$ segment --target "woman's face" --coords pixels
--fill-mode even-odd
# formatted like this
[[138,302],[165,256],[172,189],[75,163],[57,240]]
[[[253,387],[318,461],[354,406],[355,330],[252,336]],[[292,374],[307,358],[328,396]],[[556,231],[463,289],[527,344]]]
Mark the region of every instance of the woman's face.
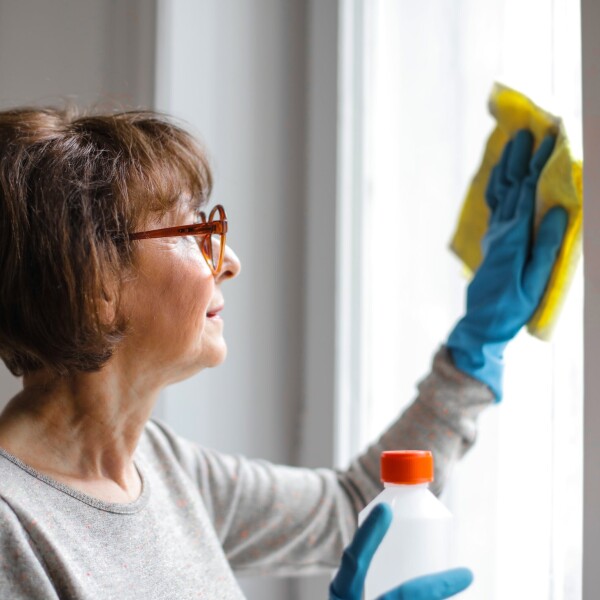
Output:
[[[224,305],[222,282],[238,275],[241,266],[238,258],[230,248],[226,249],[222,268],[218,276],[213,276],[198,246],[198,237],[186,237],[137,240],[135,277],[125,283],[123,294],[123,310],[129,321],[131,332],[124,341],[124,350],[135,364],[152,370],[152,374],[162,378],[166,384],[181,380],[206,367],[212,367],[222,363],[226,355],[226,346],[223,334],[224,323],[220,312]],[[150,230],[196,222],[196,217],[191,209],[181,209],[164,217],[159,224],[150,226]]]

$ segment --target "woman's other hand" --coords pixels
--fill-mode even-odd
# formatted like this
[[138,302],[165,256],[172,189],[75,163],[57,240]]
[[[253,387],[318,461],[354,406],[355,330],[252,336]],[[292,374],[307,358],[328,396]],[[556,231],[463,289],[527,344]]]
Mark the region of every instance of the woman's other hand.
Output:
[[[392,519],[391,508],[385,504],[378,504],[356,532],[352,541],[344,552],[340,568],[330,587],[329,600],[361,600],[363,596],[364,580],[373,556],[388,529]],[[377,600],[444,600],[464,590],[471,584],[473,577],[471,571],[463,567],[410,580],[384,594]]]
[[566,211],[561,207],[554,207],[544,216],[532,244],[536,189],[539,177],[554,148],[555,138],[547,136],[532,157],[534,138],[528,130],[522,130],[506,145],[500,163],[493,169],[486,193],[486,199],[491,214],[488,229],[482,243],[483,260],[468,288],[466,314],[458,323],[450,334],[447,344],[455,364],[459,369],[488,385],[499,401],[502,395],[503,352],[506,345],[531,318],[543,296],[564,236],[568,219]]

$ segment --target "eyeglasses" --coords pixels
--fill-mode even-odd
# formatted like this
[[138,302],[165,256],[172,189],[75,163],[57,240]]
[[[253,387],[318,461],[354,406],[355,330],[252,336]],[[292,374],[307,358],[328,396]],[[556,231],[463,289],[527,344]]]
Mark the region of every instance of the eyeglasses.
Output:
[[222,267],[226,242],[226,234],[228,230],[228,224],[225,210],[222,205],[216,205],[211,211],[207,220],[205,212],[200,212],[200,217],[202,222],[186,225],[133,233],[128,236],[130,240],[184,236],[199,236],[199,247],[210,269],[214,276],[218,275]]

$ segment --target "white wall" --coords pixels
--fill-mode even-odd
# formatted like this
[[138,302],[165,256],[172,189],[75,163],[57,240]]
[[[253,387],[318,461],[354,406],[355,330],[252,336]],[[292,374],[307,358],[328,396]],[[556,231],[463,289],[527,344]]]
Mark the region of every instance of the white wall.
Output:
[[[338,108],[338,0],[173,0],[159,1],[159,24],[157,105],[194,125],[212,156],[216,179],[214,200],[225,204],[231,216],[231,243],[243,261],[241,278],[225,286],[226,332],[230,353],[226,365],[167,390],[161,414],[184,434],[217,448],[308,466],[332,466],[334,461],[334,416],[337,162]],[[244,589],[250,598],[326,598],[328,575],[288,582],[244,580]]]
[[[178,432],[207,446],[283,463],[295,462],[303,371],[305,253],[311,249],[305,240],[305,192],[306,2],[275,0],[165,0],[158,3],[157,107],[186,121],[205,143],[214,170],[215,184],[212,201],[225,205],[230,223],[228,242],[242,260],[242,275],[223,286],[225,301],[224,322],[229,354],[224,365],[166,389],[159,412]],[[241,583],[248,598],[289,598],[288,580],[246,579]]]
[[304,203],[304,9],[302,3],[276,0],[258,0],[248,3],[235,0],[169,0],[159,3],[159,50],[157,90],[157,107],[185,121],[206,146],[214,171],[215,183],[212,201],[222,203],[227,209],[230,226],[228,242],[243,262],[241,276],[223,286],[226,307],[224,317],[229,353],[225,365],[167,389],[163,414],[179,431],[207,445],[279,461],[293,460],[292,444],[301,390]]

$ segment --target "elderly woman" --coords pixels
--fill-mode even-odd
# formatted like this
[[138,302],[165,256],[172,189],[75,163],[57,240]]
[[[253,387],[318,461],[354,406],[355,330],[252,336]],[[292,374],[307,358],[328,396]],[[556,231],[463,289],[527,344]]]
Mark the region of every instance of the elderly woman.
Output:
[[[221,315],[224,282],[237,276],[241,263],[225,242],[228,225],[224,209],[218,205],[206,216],[201,210],[210,195],[211,175],[203,152],[186,132],[162,116],[143,111],[80,118],[60,110],[19,109],[0,112],[0,355],[12,373],[23,378],[23,388],[9,403],[0,417],[0,597],[8,599],[242,598],[233,573],[305,574],[336,567],[354,532],[357,514],[380,490],[379,457],[382,449],[431,448],[436,458],[436,491],[440,491],[453,464],[474,443],[478,413],[500,396],[502,349],[531,315],[542,294],[564,231],[565,213],[551,211],[531,252],[530,235],[535,182],[552,148],[552,140],[544,142],[531,161],[533,139],[522,131],[508,147],[487,194],[493,214],[485,259],[469,290],[467,313],[437,355],[413,405],[346,471],[293,468],[224,454],[195,445],[150,417],[161,388],[223,362],[226,352]],[[330,598],[359,599],[366,565],[390,518],[379,509],[357,534],[332,585]],[[462,572],[417,581],[397,589],[389,598],[445,598],[469,584]]]

